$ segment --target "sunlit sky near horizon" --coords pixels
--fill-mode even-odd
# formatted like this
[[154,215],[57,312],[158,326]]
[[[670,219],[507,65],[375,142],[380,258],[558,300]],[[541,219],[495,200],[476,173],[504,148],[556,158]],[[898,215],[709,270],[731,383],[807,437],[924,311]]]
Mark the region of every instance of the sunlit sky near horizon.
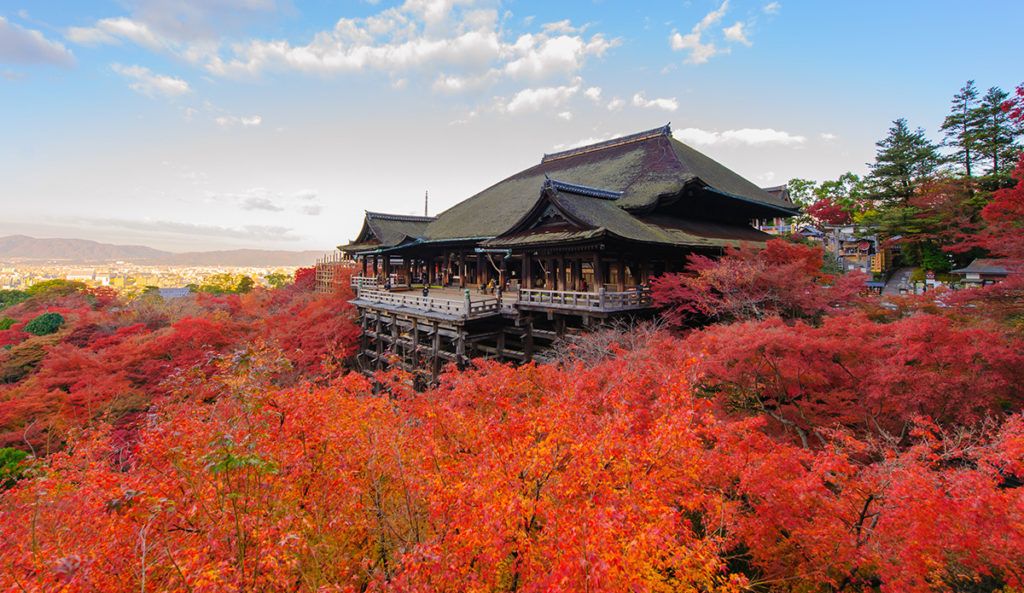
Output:
[[543,153],[672,123],[673,135],[762,186],[782,184],[792,177],[827,180],[848,170],[863,174],[893,119],[904,117],[935,140],[952,96],[969,79],[1009,91],[1024,81],[1019,38],[1024,2],[720,0],[666,2],[478,0],[337,1],[317,0],[141,0],[66,2],[0,0],[0,234],[79,238],[181,251],[230,248],[329,249],[356,237],[365,210],[422,215],[424,192],[429,190],[431,215],[540,160]]

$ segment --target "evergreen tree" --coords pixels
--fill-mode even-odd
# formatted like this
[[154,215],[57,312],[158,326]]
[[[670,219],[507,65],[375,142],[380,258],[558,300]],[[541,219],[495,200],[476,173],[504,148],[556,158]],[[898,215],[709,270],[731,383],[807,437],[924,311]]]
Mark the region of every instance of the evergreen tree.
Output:
[[954,148],[951,160],[963,167],[968,179],[972,178],[972,166],[979,153],[979,148],[981,117],[979,110],[978,92],[973,80],[969,80],[953,98],[951,108],[951,113],[944,120],[941,129],[945,134],[944,145]]
[[890,203],[905,205],[918,185],[935,172],[941,161],[935,146],[926,137],[922,128],[911,131],[905,118],[900,118],[894,121],[887,137],[876,143],[878,150],[874,164],[869,164],[875,197]]
[[991,165],[987,173],[995,177],[1010,175],[1021,149],[1015,140],[1024,132],[1019,125],[1014,123],[1002,106],[1009,94],[996,87],[991,87],[986,93],[977,109],[976,117],[979,123],[978,136],[978,149],[979,159],[983,158]]

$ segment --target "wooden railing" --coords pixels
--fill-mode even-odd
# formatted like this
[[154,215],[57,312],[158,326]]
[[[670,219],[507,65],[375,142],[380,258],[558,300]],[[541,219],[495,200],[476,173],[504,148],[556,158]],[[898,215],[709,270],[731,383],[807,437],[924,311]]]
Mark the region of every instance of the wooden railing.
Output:
[[[377,277],[352,276],[350,283],[351,287],[357,291],[364,288],[377,289],[383,288],[382,281]],[[389,287],[393,290],[407,290],[411,287],[406,281],[404,277],[399,277],[391,280]]]
[[610,292],[603,288],[598,292],[584,292],[558,291],[531,289],[520,289],[518,293],[518,305],[531,305],[548,306],[554,308],[577,310],[604,311],[616,311],[651,307],[650,289],[646,287],[640,287],[632,290],[619,292]]
[[463,299],[458,300],[437,298],[428,296],[417,296],[407,293],[393,293],[388,291],[368,288],[361,288],[358,293],[358,299],[388,306],[408,308],[426,312],[432,312],[456,316],[475,317],[497,313],[500,309],[501,305],[498,298],[487,298],[472,300],[468,295]]
[[378,288],[380,283],[379,279],[375,277],[352,276],[350,280],[350,286],[354,289],[370,288],[371,289]]
[[649,288],[644,287],[627,291],[613,292],[602,289],[598,292],[581,292],[521,289],[514,293],[492,297],[472,298],[467,290],[465,298],[457,299],[420,296],[406,292],[394,292],[367,285],[357,288],[358,299],[386,306],[407,308],[462,317],[479,317],[503,312],[514,313],[517,307],[529,306],[574,311],[611,312],[647,308],[652,306]]

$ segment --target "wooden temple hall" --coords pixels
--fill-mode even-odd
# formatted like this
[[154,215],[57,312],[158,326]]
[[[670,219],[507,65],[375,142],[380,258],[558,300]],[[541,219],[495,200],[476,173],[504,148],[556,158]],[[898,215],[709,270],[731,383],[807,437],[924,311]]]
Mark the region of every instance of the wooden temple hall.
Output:
[[353,278],[363,335],[361,361],[368,369],[396,363],[434,380],[444,362],[464,363],[474,355],[523,362],[539,357],[555,340],[619,315],[651,313],[648,282],[661,273],[682,271],[689,254],[719,255],[725,246],[746,242],[763,243],[770,236],[752,227],[750,221],[792,216],[798,209],[783,193],[768,193],[715,161],[673,138],[668,126],[544,156],[538,164],[493,185],[432,218],[367,212],[360,234],[354,241],[339,248],[346,258],[354,259],[362,271]]

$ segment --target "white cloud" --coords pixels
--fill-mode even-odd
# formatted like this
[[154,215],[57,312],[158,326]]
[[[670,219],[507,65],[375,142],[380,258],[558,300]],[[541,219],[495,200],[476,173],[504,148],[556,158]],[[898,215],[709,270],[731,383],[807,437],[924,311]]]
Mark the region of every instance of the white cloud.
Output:
[[733,26],[722,29],[726,39],[732,42],[736,42],[741,43],[747,46],[752,46],[751,42],[747,38],[744,29],[744,23],[737,21]]
[[617,111],[626,105],[626,101],[620,98],[614,98],[608,103],[607,108],[610,111]]
[[832,133],[821,133],[820,135],[821,139],[825,140],[826,141],[831,141],[835,140],[839,137],[838,136]]
[[[704,36],[709,32],[710,28],[723,18],[728,9],[729,0],[723,0],[722,4],[716,9],[707,14],[685,35],[674,30],[669,39],[672,50],[689,52],[685,62],[693,64],[705,63],[715,55],[731,53],[731,47],[720,47],[712,40],[706,40]],[[730,44],[739,43],[748,46],[752,45],[748,35],[748,28],[750,24],[737,21],[732,26],[723,28],[722,33],[726,42]]]
[[643,92],[638,92],[633,97],[632,102],[633,106],[645,108],[655,108],[662,109],[666,111],[673,112],[677,110],[679,106],[678,101],[674,98],[664,98],[646,99]]
[[778,1],[773,1],[763,7],[763,12],[767,14],[779,14],[781,7]]
[[506,105],[499,102],[499,109],[512,114],[531,111],[553,110],[562,106],[579,91],[579,84],[571,86],[529,88],[518,91]]
[[216,117],[214,121],[219,125],[226,128],[238,125],[245,127],[252,127],[259,126],[262,122],[261,116],[256,115],[245,117],[247,116],[222,116]]
[[807,141],[805,137],[769,128],[762,128],[758,129],[746,128],[720,132],[705,130],[698,128],[685,128],[672,131],[674,136],[685,143],[701,145],[713,145],[717,144],[732,145],[775,145],[793,146],[800,145]]
[[676,32],[671,37],[671,45],[673,50],[689,50],[690,54],[686,61],[693,64],[699,64],[707,62],[713,56],[720,53],[728,53],[728,50],[720,50],[712,43],[701,43],[701,32],[692,32],[684,36]]
[[76,63],[74,55],[59,42],[47,40],[39,31],[26,29],[11,23],[5,18],[0,15],[0,60],[18,64],[31,65],[46,64],[68,69],[73,68]]
[[105,44],[116,44],[124,40],[129,40],[139,45],[155,51],[161,51],[170,48],[171,44],[151,30],[147,24],[123,17],[102,19],[92,27],[73,27],[68,29],[66,36],[70,41],[83,45],[91,46]]
[[293,70],[326,74],[380,71],[397,78],[410,74],[430,73],[432,90],[439,93],[477,92],[506,78],[539,82],[560,78],[572,80],[590,59],[600,58],[620,42],[597,33],[586,38],[582,34],[583,27],[573,27],[569,21],[544,24],[540,32],[528,32],[508,39],[495,11],[460,6],[471,0],[409,0],[399,7],[386,9],[369,17],[340,19],[332,30],[319,32],[308,43],[297,45],[287,40],[253,40],[210,51],[195,51],[188,59],[203,64],[208,71],[219,76],[253,76],[269,70]]
[[557,114],[559,118],[563,119],[567,121],[571,121],[573,117],[573,116],[572,112],[568,111],[564,111]]
[[583,93],[585,97],[597,103],[601,103],[601,97],[602,89],[598,87],[590,87],[585,89]]
[[562,35],[548,38],[542,35],[524,34],[511,47],[519,57],[507,63],[503,71],[510,76],[534,79],[542,79],[555,74],[571,75],[579,70],[588,56],[601,57],[611,47],[617,44],[617,41],[608,41],[601,34],[594,35],[588,42],[579,36]]
[[570,20],[567,19],[559,22],[546,23],[541,26],[542,30],[546,33],[551,33],[572,34],[582,30],[583,28],[578,29],[572,26]]
[[151,96],[158,94],[171,97],[183,95],[191,91],[189,84],[182,79],[160,74],[154,74],[147,68],[136,65],[126,67],[116,63],[111,66],[114,71],[128,78],[136,80],[129,87],[139,92]]
[[453,94],[472,90],[476,90],[484,88],[494,82],[495,77],[493,73],[488,73],[481,76],[473,77],[463,77],[451,75],[441,74],[437,77],[432,85],[432,91],[444,94]]
[[728,53],[728,49],[724,50],[717,49],[713,42],[702,43],[702,35],[710,27],[721,20],[727,10],[729,0],[724,0],[720,6],[706,15],[692,28],[690,33],[685,35],[675,32],[670,36],[671,48],[676,51],[686,50],[690,52],[687,62],[695,64],[705,63],[713,56],[720,53]]

